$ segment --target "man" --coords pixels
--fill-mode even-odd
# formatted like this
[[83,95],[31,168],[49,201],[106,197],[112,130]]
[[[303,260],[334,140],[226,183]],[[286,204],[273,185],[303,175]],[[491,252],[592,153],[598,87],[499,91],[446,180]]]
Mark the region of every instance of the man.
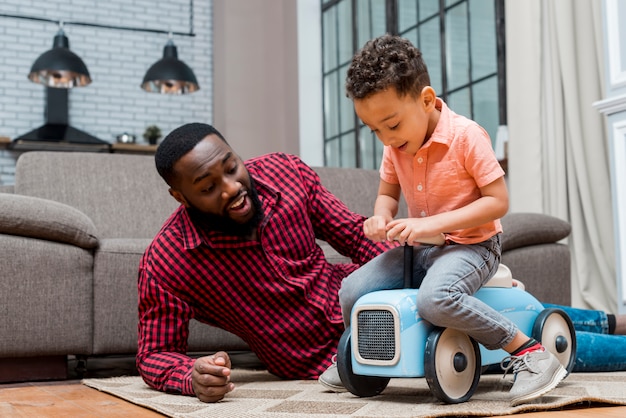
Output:
[[[181,205],[169,218],[146,251],[141,261],[139,275],[139,344],[137,366],[145,382],[158,390],[196,396],[204,402],[216,402],[235,387],[229,380],[230,358],[224,351],[194,360],[186,355],[189,319],[193,318],[234,333],[245,340],[271,373],[287,378],[314,379],[330,366],[344,326],[337,295],[342,279],[362,264],[388,248],[388,244],[371,242],[363,234],[363,217],[352,212],[323,186],[315,172],[296,156],[274,153],[243,162],[219,132],[209,125],[194,123],[182,126],[169,134],[160,145],[155,156],[157,170],[170,187],[169,192]],[[352,259],[353,263],[333,265],[327,262],[315,238],[325,240],[340,253]]]
[[[157,170],[169,186],[170,195],[182,204],[163,225],[141,260],[138,283],[139,299],[139,333],[137,367],[146,384],[162,391],[196,396],[203,402],[215,402],[234,389],[230,376],[231,361],[225,351],[197,359],[187,357],[188,322],[191,318],[233,332],[245,340],[271,373],[287,378],[316,379],[330,366],[344,328],[338,297],[342,279],[381,252],[390,248],[388,243],[373,243],[363,235],[364,217],[353,213],[323,186],[314,171],[294,155],[271,154],[243,162],[226,142],[222,135],[210,125],[194,123],[182,126],[169,134],[159,146],[155,159]],[[605,335],[626,333],[626,316],[557,306],[568,311],[577,330],[578,355],[575,371],[626,370],[626,336]],[[324,240],[353,260],[352,264],[330,265],[315,242],[316,238]],[[343,391],[335,367],[319,381],[329,388]]]

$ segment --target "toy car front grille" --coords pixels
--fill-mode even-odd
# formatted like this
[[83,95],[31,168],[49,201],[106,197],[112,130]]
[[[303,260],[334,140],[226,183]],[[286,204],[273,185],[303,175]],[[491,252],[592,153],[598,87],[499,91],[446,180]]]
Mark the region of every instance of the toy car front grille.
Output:
[[357,316],[357,322],[358,354],[363,360],[392,361],[396,356],[396,340],[394,315],[389,310],[361,310]]

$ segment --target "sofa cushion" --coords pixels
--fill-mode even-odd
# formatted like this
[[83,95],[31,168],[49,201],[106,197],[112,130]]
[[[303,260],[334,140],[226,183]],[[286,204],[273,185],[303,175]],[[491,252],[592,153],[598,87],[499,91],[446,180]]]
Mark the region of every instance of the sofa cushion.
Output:
[[[373,215],[374,206],[378,193],[380,178],[378,171],[372,169],[350,168],[326,167],[312,167],[319,176],[322,184],[345,204],[352,211],[368,217]],[[403,197],[401,197],[396,218],[405,218],[408,212]]]
[[[0,254],[2,254],[0,289],[0,357],[17,357],[77,354],[90,354],[92,350],[92,291],[93,251],[75,246],[46,240],[27,238],[21,236],[3,235],[0,241]],[[0,381],[3,377],[4,370],[0,366]],[[4,196],[0,194],[0,201],[4,200]],[[0,416],[7,416],[1,412]]]
[[169,195],[167,186],[155,169],[154,157],[149,155],[112,154],[80,152],[32,151],[21,155],[16,163],[15,184],[14,193],[52,200],[74,207],[87,215],[93,222],[97,229],[99,238],[153,238],[164,222],[180,204]]
[[98,244],[96,229],[90,218],[80,211],[67,205],[46,199],[3,193],[0,197],[0,232],[2,233],[67,243],[86,249],[96,248]]
[[549,215],[537,213],[509,213],[501,219],[503,228],[502,241],[502,251],[506,251],[527,246],[540,244],[555,243],[567,237],[571,231],[571,225],[567,222],[558,218]]

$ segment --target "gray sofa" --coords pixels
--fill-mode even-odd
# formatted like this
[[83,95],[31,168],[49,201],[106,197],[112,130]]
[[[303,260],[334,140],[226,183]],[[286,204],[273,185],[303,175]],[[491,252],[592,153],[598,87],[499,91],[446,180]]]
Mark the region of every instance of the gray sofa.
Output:
[[[136,282],[138,261],[147,245],[177,204],[168,193],[166,185],[155,171],[153,156],[137,155],[33,151],[22,154],[16,165],[15,185],[0,188],[0,381],[32,380],[63,377],[68,356],[133,355],[136,351],[137,299]],[[503,261],[540,301],[570,304],[570,259],[568,247],[558,242],[570,234],[569,224],[553,217],[537,214],[508,214],[503,220]],[[353,210],[368,215],[372,212],[378,182],[376,170],[318,167],[317,171],[323,183]],[[190,350],[196,352],[207,352],[219,349],[247,350],[246,344],[233,334],[198,323],[191,323]],[[330,260],[337,261],[344,259],[320,241]]]

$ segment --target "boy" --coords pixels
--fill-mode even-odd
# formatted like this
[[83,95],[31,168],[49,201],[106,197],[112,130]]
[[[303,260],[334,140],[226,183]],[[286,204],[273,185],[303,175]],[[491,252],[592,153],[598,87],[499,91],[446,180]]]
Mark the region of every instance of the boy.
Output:
[[[500,241],[501,225],[499,219],[508,211],[508,195],[503,171],[495,157],[488,134],[476,123],[451,111],[430,86],[429,75],[420,51],[407,40],[396,36],[385,35],[368,42],[354,57],[347,73],[346,89],[358,116],[377,136],[384,146],[378,195],[373,216],[364,222],[364,234],[374,241],[396,240],[402,243],[430,242],[431,238],[441,234],[446,238],[443,245],[420,244],[414,246],[414,279],[423,278],[417,300],[421,317],[437,326],[462,330],[489,349],[505,349],[510,355],[505,371],[514,370],[515,381],[511,390],[511,405],[515,406],[539,397],[556,387],[567,373],[557,359],[538,342],[522,333],[510,320],[472,296],[497,271],[501,253]],[[403,248],[394,248],[378,256],[344,279],[339,294],[345,325],[349,325],[351,308],[361,295],[377,290],[403,287]],[[395,220],[401,191],[408,205],[409,218]],[[332,366],[319,379],[322,384],[333,383],[331,378],[336,372]]]

